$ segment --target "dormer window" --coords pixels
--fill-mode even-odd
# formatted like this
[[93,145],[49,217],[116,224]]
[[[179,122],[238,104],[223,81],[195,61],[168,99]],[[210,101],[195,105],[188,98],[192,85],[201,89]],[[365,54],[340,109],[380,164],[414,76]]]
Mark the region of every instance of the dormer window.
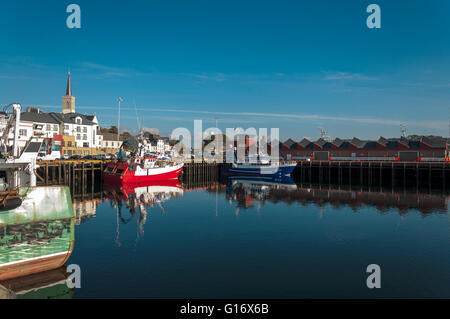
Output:
[[76,119],[76,123],[79,124],[81,124],[81,118],[77,117]]

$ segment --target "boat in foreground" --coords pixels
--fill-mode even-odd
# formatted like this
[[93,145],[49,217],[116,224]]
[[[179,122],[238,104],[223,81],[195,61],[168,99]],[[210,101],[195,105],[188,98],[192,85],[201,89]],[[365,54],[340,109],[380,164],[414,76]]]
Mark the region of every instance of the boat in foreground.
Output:
[[42,272],[62,267],[72,253],[74,242],[74,216],[70,194],[68,187],[39,187],[19,188],[19,195],[22,199],[21,205],[14,209],[0,211],[0,281]]

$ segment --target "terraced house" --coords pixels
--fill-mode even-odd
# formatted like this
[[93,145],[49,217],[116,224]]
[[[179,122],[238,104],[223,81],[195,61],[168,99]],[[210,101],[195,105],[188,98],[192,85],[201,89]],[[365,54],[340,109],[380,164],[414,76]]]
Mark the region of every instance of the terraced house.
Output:
[[19,144],[23,147],[30,138],[53,140],[62,140],[62,144],[61,153],[68,155],[92,155],[98,153],[102,143],[103,136],[99,134],[100,128],[96,115],[86,115],[75,112],[75,98],[72,94],[70,72],[68,75],[66,93],[63,97],[62,113],[52,112],[46,113],[37,108],[29,108],[21,114],[19,137]]

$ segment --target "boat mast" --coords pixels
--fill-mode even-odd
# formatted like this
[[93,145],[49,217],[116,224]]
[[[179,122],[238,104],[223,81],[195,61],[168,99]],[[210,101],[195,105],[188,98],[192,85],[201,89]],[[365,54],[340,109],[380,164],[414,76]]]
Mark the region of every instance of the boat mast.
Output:
[[117,135],[117,141],[120,141],[120,107],[121,103],[123,100],[120,96],[118,99],[118,118]]

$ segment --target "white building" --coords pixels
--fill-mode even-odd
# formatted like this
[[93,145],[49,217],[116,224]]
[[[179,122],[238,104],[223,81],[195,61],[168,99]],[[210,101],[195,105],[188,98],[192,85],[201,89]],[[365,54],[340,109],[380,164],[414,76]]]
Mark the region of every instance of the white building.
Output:
[[46,113],[34,108],[28,108],[27,111],[22,113],[19,130],[19,145],[24,146],[26,142],[32,137],[39,139],[48,138],[52,138],[56,135],[63,135],[74,136],[76,145],[73,147],[82,147],[97,148],[101,146],[102,136],[99,132],[99,125],[96,116],[89,116],[77,113]]
[[[19,132],[19,147],[23,148],[30,139],[41,141],[45,138],[52,138],[56,135],[73,136],[76,144],[69,147],[82,148],[101,148],[103,137],[100,133],[100,127],[96,115],[86,115],[75,112],[75,98],[72,94],[71,87],[70,72],[68,76],[66,94],[63,99],[62,113],[51,112],[47,113],[43,112],[37,108],[27,108],[26,111],[21,113]],[[7,140],[11,145],[13,138],[13,131],[11,130]]]
[[146,148],[149,152],[158,153],[164,153],[171,150],[171,148],[169,144],[169,139],[167,138],[156,138],[153,136],[151,136],[146,138]]
[[111,133],[103,133],[103,139],[101,143],[101,148],[107,151],[113,152],[117,152],[120,148],[123,142],[119,140],[117,134]]

